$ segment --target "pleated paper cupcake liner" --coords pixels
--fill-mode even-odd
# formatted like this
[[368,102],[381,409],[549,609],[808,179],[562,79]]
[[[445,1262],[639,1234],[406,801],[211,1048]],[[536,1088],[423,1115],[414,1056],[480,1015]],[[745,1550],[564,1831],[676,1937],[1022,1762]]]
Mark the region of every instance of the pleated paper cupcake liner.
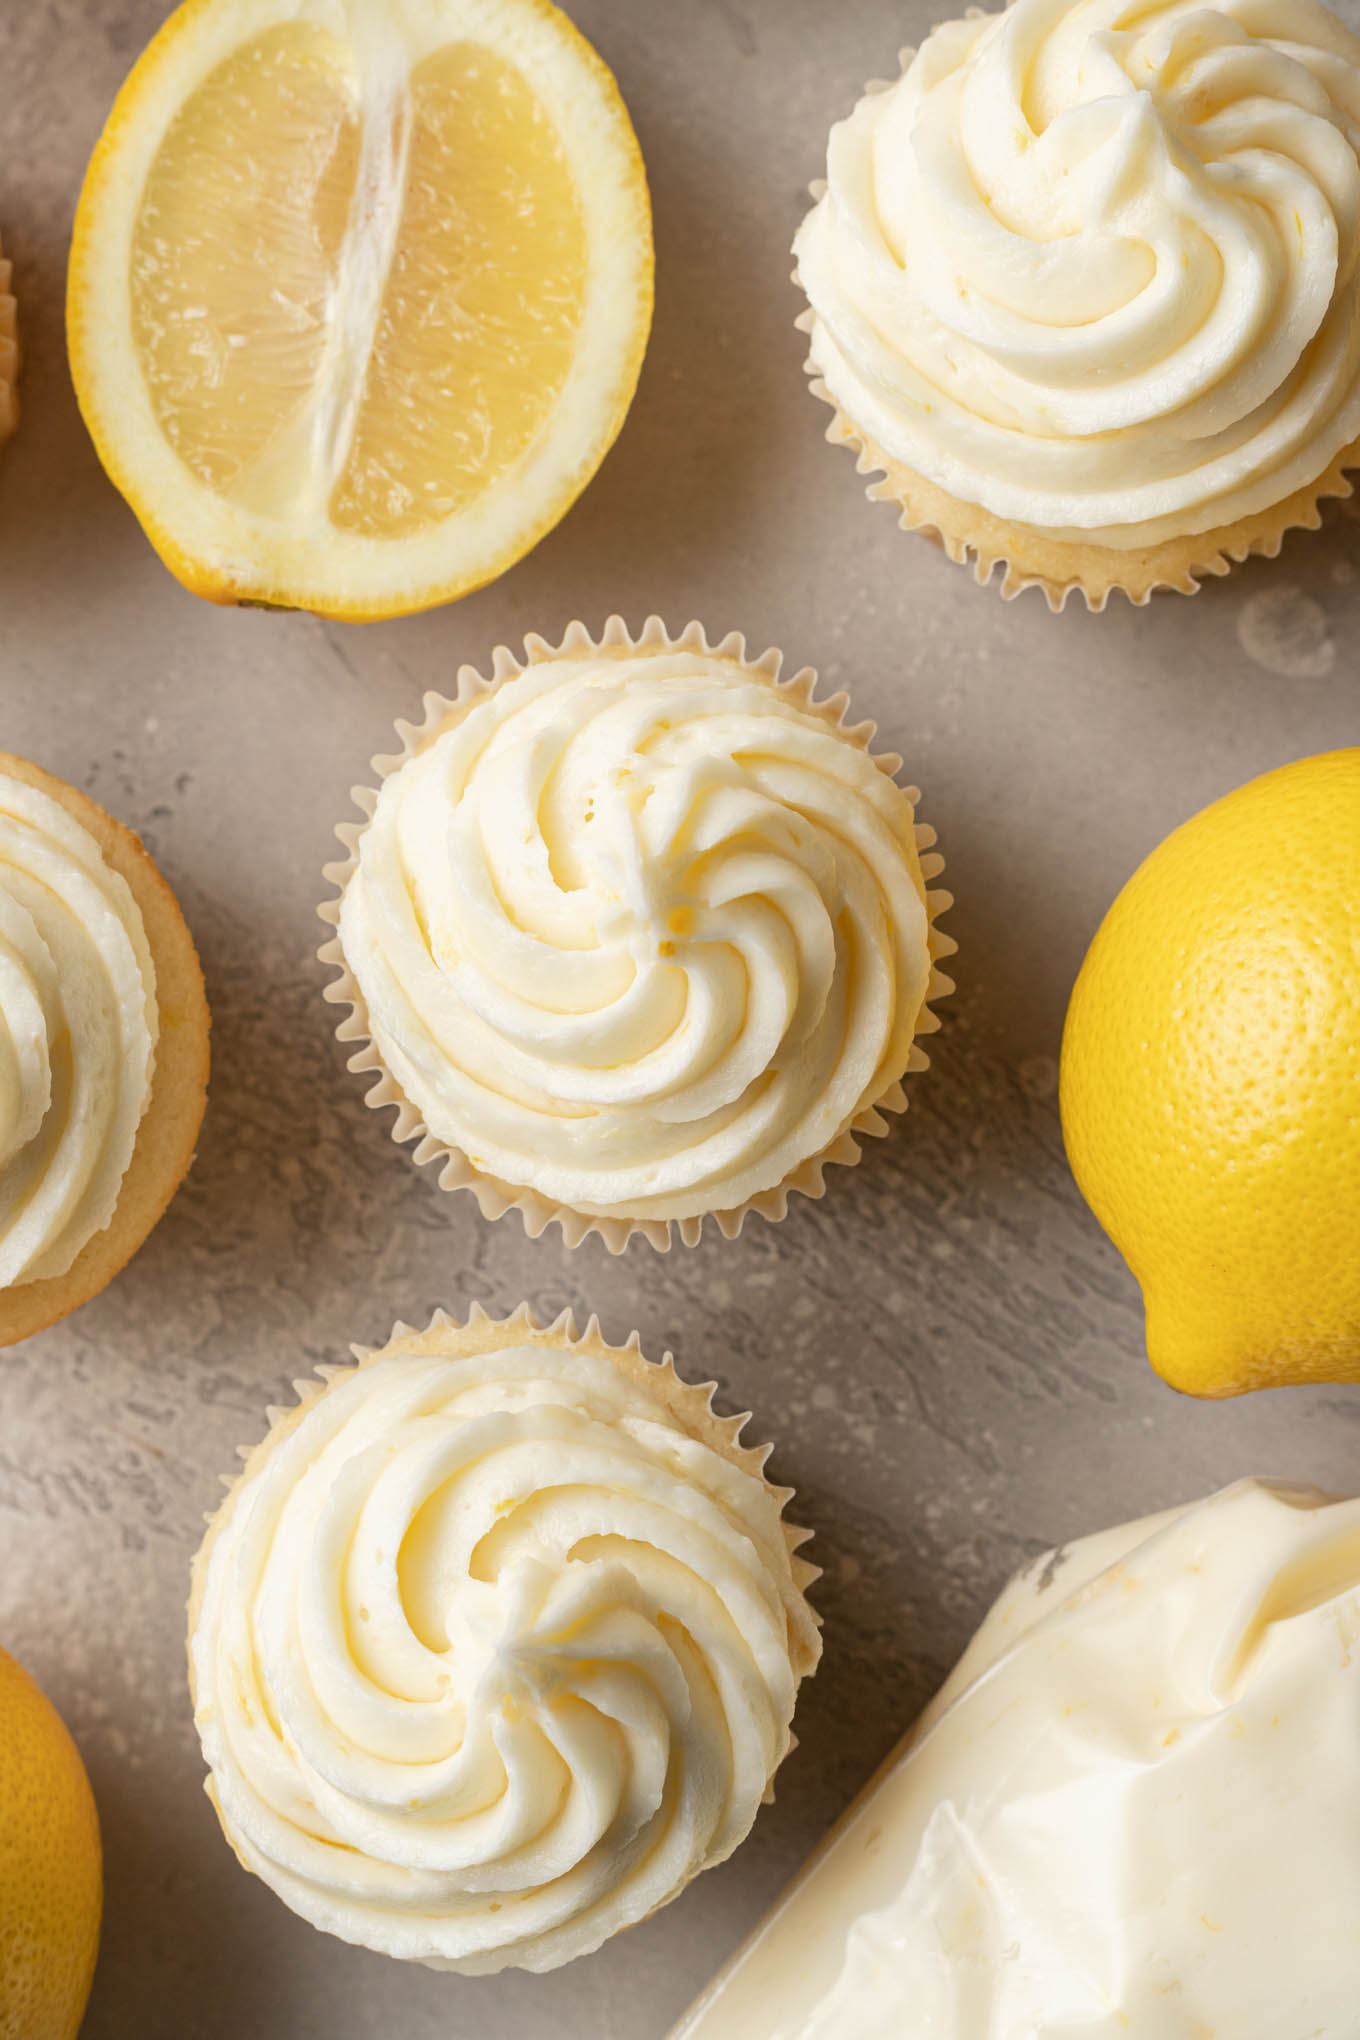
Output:
[[[349,1010],[336,1029],[338,1040],[356,1046],[347,1067],[374,1079],[364,1098],[370,1109],[393,1109],[392,1137],[399,1145],[414,1142],[413,1158],[419,1166],[435,1165],[443,1191],[469,1190],[488,1221],[518,1211],[530,1238],[557,1224],[569,1248],[595,1235],[616,1255],[637,1235],[664,1252],[676,1238],[689,1247],[699,1244],[705,1219],[712,1216],[725,1238],[734,1238],[751,1212],[774,1223],[784,1219],[793,1194],[817,1200],[825,1194],[827,1168],[857,1164],[864,1140],[886,1135],[892,1116],[906,1111],[908,1097],[899,1079],[861,1109],[835,1139],[776,1185],[733,1207],[676,1220],[586,1213],[483,1171],[457,1144],[435,1137],[384,1063],[373,1038],[366,1002],[343,954],[337,933],[320,948],[319,957],[338,974],[323,996]],[[612,616],[597,639],[579,621],[570,624],[558,646],[530,634],[521,660],[506,647],[496,648],[489,680],[471,665],[459,668],[454,696],[428,692],[421,723],[397,722],[400,751],[371,760],[380,782],[415,757],[491,690],[544,660],[566,657],[629,658],[641,652],[688,652],[730,661],[861,748],[888,777],[900,770],[900,756],[870,751],[877,727],[870,721],[847,725],[848,694],[816,699],[817,674],[808,666],[783,679],[783,654],[772,648],[753,661],[739,632],[712,643],[697,621],[673,637],[655,615],[635,638],[619,616]],[[953,902],[949,892],[925,888],[931,970],[916,1036],[937,1032],[940,1023],[929,1004],[955,988],[937,965],[958,947],[935,923]],[[352,794],[366,821],[336,827],[346,855],[324,869],[337,894],[317,909],[323,922],[337,930],[342,894],[358,866],[359,845],[378,798],[375,788],[355,788]],[[932,827],[918,823],[915,831],[922,879],[933,880],[944,870]],[[925,1070],[929,1058],[914,1041],[906,1074]],[[915,787],[904,789],[914,808],[921,797]]]
[[[1205,580],[1224,576],[1250,556],[1277,557],[1289,530],[1319,528],[1324,500],[1351,496],[1355,489],[1348,470],[1360,468],[1360,440],[1345,450],[1320,478],[1257,516],[1199,534],[1127,550],[1058,540],[1032,527],[1012,524],[958,498],[895,460],[859,430],[809,364],[812,392],[834,410],[826,439],[855,453],[859,473],[873,477],[865,491],[870,500],[894,504],[902,527],[933,541],[957,564],[971,564],[976,582],[985,587],[1000,568],[999,594],[1009,601],[1030,587],[1040,589],[1053,612],[1061,612],[1070,596],[1079,594],[1090,611],[1102,612],[1112,594],[1121,593],[1135,606],[1145,606],[1159,590],[1193,596]],[[797,323],[807,332],[814,316],[807,313]]]

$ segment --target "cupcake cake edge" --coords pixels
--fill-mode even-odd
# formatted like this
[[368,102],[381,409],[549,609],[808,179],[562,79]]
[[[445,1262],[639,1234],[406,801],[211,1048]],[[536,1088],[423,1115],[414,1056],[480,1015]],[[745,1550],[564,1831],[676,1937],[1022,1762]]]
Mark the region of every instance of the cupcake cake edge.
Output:
[[111,1221],[88,1240],[66,1273],[0,1289],[0,1349],[47,1329],[98,1296],[136,1255],[164,1215],[192,1165],[206,1107],[210,1065],[211,1015],[196,947],[176,895],[138,836],[83,792],[24,758],[0,751],[0,774],[8,774],[53,799],[92,836],[109,866],[124,878],[141,915],[155,968],[160,1027],[151,1092]]

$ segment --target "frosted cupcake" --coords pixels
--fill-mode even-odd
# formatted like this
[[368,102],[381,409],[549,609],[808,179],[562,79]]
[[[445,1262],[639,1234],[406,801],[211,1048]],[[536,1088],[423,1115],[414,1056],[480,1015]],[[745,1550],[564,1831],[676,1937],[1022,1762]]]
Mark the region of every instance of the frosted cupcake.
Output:
[[1006,11],[941,24],[890,87],[873,88],[830,138],[827,183],[795,242],[815,388],[836,410],[829,436],[856,450],[906,524],[938,536],[953,559],[974,555],[979,580],[1004,562],[1003,594],[1037,583],[1057,608],[1075,588],[1097,609],[1114,588],[1141,602],[1158,586],[1186,591],[1251,552],[1276,553],[1289,526],[1318,524],[1318,498],[1351,493],[1343,471],[1360,463],[1360,41],[1313,0],[1263,0],[1246,11],[1218,0],[1123,10],[1099,0],[1018,0]]
[[0,445],[8,438],[17,424],[18,412],[17,385],[19,366],[19,352],[16,302],[11,292],[12,264],[2,255],[4,246],[0,245]]
[[575,625],[558,650],[531,638],[524,664],[499,651],[493,684],[464,668],[455,700],[429,695],[422,727],[399,726],[402,753],[373,761],[383,780],[363,828],[339,831],[351,855],[328,871],[341,896],[322,911],[339,936],[320,953],[342,971],[329,996],[353,1006],[340,1038],[365,1042],[350,1067],[380,1074],[367,1102],[397,1107],[395,1138],[417,1140],[416,1161],[440,1161],[444,1187],[471,1187],[488,1217],[517,1207],[532,1234],[556,1220],[572,1244],[594,1230],[616,1251],[635,1230],[664,1247],[674,1226],[692,1244],[708,1213],[731,1235],[749,1209],[782,1217],[790,1190],[821,1195],[825,1164],[856,1160],[859,1136],[885,1131],[885,1114],[905,1108],[901,1077],[926,1061],[914,1039],[937,1024],[925,1001],[949,987],[933,962],[954,947],[931,923],[949,897],[925,885],[942,865],[890,758],[871,753],[872,725],[845,726],[845,696],[818,704],[810,671],[780,682],[778,654],[751,661],[735,636],[712,648],[697,625],[673,641],[654,619],[635,643],[615,618],[598,644]]
[[150,1233],[190,1165],[206,1101],[209,1018],[196,951],[176,901],[137,838],[81,793],[24,760],[0,752],[0,1346],[44,1328],[90,1299],[117,1273]]
[[399,1326],[387,1347],[300,1389],[302,1406],[274,1420],[212,1522],[195,1564],[189,1628],[190,1676],[213,1802],[238,1858],[311,1924],[381,1953],[463,1973],[555,1968],[650,1914],[743,1840],[786,1752],[799,1682],[816,1666],[820,1641],[803,1590],[814,1576],[781,1512],[789,1494],[763,1479],[764,1453],[738,1444],[744,1419],[716,1419],[708,1395],[589,1327],[578,1340],[568,1315],[540,1330],[524,1308],[501,1324],[476,1311],[465,1328],[440,1314],[423,1333]]

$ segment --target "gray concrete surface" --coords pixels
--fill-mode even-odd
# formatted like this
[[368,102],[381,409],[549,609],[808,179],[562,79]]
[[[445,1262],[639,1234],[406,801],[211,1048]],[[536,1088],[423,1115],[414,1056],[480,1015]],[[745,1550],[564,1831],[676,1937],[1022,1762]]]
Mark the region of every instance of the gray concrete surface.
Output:
[[[64,359],[61,306],[68,229],[84,161],[123,73],[166,9],[156,0],[7,0],[0,12],[0,232],[16,261],[27,362],[22,433],[0,463],[0,746],[26,753],[89,791],[144,834],[179,892],[201,945],[217,1027],[212,1102],[193,1176],[152,1241],[116,1285],[64,1326],[0,1357],[0,1637],[48,1686],[87,1756],[105,1829],[108,1915],[86,2040],[659,2040],[937,1683],[1008,1570],[1045,1543],[1259,1470],[1355,1489],[1360,1395],[1341,1389],[1265,1394],[1225,1408],[1178,1401],[1146,1368],[1136,1287],[1084,1208],[1065,1168],[1054,1096],[1060,1027],[1071,980],[1103,909],[1143,853],[1183,816],[1261,768],[1360,738],[1358,524],[1345,512],[1193,600],[1052,617],[1034,595],[1007,607],[872,505],[803,389],[787,250],[830,122],[931,18],[921,0],[577,0],[572,11],[618,71],[654,180],[659,265],[657,326],[633,416],[595,484],[557,532],[495,587],[442,613],[364,630],[201,605],[167,577],[97,464],[77,416]],[[570,1302],[720,1382],[727,1407],[751,1406],[818,1537],[827,1658],[800,1711],[801,1745],[749,1844],[652,1922],[556,1977],[464,1981],[399,1968],[314,1934],[236,1867],[205,1800],[182,1672],[187,1564],[219,1477],[299,1372],[438,1304],[510,1306],[525,1295],[546,1311]],[[948,856],[960,989],[906,1122],[820,1205],[668,1259],[528,1242],[514,1219],[492,1227],[413,1170],[345,1073],[313,955],[329,834],[396,715],[497,642],[617,610],[743,629],[847,685],[906,758]]]

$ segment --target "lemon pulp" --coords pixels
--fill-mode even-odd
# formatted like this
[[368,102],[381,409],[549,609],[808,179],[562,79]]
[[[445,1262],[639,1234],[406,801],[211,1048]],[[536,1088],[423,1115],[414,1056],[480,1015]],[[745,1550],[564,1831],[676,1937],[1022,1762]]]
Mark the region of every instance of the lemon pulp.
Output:
[[176,113],[149,173],[135,224],[131,255],[133,331],[157,420],[182,461],[217,493],[259,516],[327,522],[366,537],[403,538],[460,510],[524,458],[559,401],[575,356],[587,288],[587,237],[582,209],[555,126],[521,74],[496,50],[460,41],[436,50],[411,68],[385,58],[380,38],[359,52],[317,25],[292,20],[265,31],[223,60]]

